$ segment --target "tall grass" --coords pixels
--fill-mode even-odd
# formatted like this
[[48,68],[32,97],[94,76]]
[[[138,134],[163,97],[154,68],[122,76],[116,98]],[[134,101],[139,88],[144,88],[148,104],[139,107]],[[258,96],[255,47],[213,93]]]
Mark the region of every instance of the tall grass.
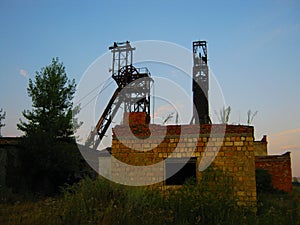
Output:
[[[245,213],[235,207],[235,203],[231,192],[226,189],[217,186],[210,188],[202,183],[198,184],[191,182],[178,189],[170,189],[163,192],[159,190],[149,190],[149,188],[133,187],[128,187],[114,184],[102,179],[95,180],[97,181],[86,180],[78,185],[68,188],[65,192],[62,202],[60,216],[62,224],[114,224],[127,225],[142,224],[146,225],[161,224],[238,224],[241,220],[240,213]],[[55,220],[57,225],[59,220]]]
[[86,179],[75,185],[65,188],[61,197],[53,199],[48,199],[34,203],[27,202],[17,205],[0,205],[0,224],[28,224],[73,225],[78,224],[83,225],[88,224],[111,225],[119,224],[122,225],[132,225],[139,224],[148,225],[177,224],[181,225],[224,224],[265,224],[299,224],[299,211],[300,193],[270,195],[264,194],[259,198],[257,217],[251,209],[237,207],[231,191],[229,187],[218,185],[211,185],[212,180],[209,177],[198,184],[190,181],[181,188],[164,190],[152,190],[148,187],[131,187],[119,185],[108,181],[102,178],[94,180]]
[[274,193],[262,193],[258,195],[258,206],[257,219],[259,222],[259,224],[269,225],[280,224],[300,224],[300,195],[299,188],[294,187],[294,191],[290,194],[278,191]]

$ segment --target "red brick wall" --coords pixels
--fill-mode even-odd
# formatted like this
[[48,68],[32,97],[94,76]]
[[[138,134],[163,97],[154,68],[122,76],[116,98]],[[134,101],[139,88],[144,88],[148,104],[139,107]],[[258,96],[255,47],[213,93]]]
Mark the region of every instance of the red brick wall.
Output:
[[282,155],[258,156],[255,157],[255,164],[256,168],[260,168],[266,170],[271,174],[272,178],[273,187],[277,189],[282,190],[287,192],[291,192],[292,190],[292,182],[291,165],[290,152],[286,153]]
[[126,124],[130,124],[128,125],[133,126],[139,124],[146,124],[150,121],[147,121],[147,114],[144,112],[133,112],[129,113],[124,113],[123,118],[123,123]]

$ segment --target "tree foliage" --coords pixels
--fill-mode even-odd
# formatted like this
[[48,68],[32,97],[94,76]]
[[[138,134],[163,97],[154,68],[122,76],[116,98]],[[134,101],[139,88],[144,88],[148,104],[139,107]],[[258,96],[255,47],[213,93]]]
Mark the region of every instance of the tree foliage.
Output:
[[[35,81],[29,79],[29,86],[27,90],[29,96],[32,100],[32,111],[26,110],[22,113],[28,123],[22,121],[17,125],[19,129],[25,133],[25,136],[29,136],[33,135],[37,132],[47,133],[48,137],[59,138],[67,138],[73,136],[72,111],[73,104],[72,101],[76,87],[75,80],[68,80],[65,69],[62,63],[59,62],[58,58],[52,59],[52,64],[41,69],[41,72],[36,72]],[[76,124],[74,128],[78,128],[79,124]],[[73,110],[78,111],[78,107]]]
[[42,68],[40,72],[36,72],[35,80],[29,80],[28,93],[32,100],[32,111],[27,110],[23,111],[23,115],[28,122],[19,121],[18,128],[25,133],[22,145],[24,149],[21,153],[22,166],[20,170],[21,176],[22,188],[26,191],[31,191],[46,194],[50,194],[59,190],[59,186],[65,183],[71,183],[75,180],[76,174],[80,173],[80,162],[82,159],[75,143],[74,130],[81,125],[77,123],[73,128],[73,115],[79,112],[79,106],[72,109],[73,105],[72,101],[75,91],[76,85],[74,80],[69,80],[66,73],[63,63],[59,62],[58,58],[54,58],[49,66]]

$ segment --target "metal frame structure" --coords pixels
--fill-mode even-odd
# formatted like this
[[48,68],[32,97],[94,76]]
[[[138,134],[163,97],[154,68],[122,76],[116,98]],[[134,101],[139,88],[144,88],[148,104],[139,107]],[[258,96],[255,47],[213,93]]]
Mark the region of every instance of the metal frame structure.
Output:
[[124,113],[137,112],[145,112],[147,117],[148,122],[150,122],[150,87],[152,79],[150,73],[147,68],[136,68],[132,65],[128,65],[121,68],[117,73],[112,76],[114,80],[115,80],[119,87],[122,87],[122,97],[124,104]]
[[112,69],[109,71],[112,72],[112,76],[113,76],[120,73],[119,71],[124,67],[130,65],[132,65],[133,61],[133,52],[135,49],[135,48],[131,46],[129,41],[125,41],[127,42],[114,42],[114,44],[108,48],[111,50],[113,59],[112,60]]
[[191,123],[198,124],[207,124],[211,123],[209,115],[208,93],[209,87],[209,71],[207,61],[208,61],[207,50],[207,41],[194,41],[193,44],[193,85],[192,83],[193,89],[193,101],[194,105],[193,116]]
[[114,42],[113,46],[109,47],[113,55],[112,68],[110,71],[112,72],[112,78],[114,79],[118,86],[104,111],[101,116],[95,127],[87,139],[85,145],[96,150],[100,143],[122,103],[124,104],[124,113],[137,112],[145,112],[148,124],[150,121],[150,85],[153,80],[150,73],[147,68],[136,68],[132,65],[134,48],[131,46],[129,41],[118,43]]

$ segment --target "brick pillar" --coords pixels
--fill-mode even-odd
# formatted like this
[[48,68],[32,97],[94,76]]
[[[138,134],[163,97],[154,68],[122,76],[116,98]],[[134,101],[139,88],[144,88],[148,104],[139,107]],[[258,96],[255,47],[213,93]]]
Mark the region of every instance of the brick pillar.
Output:
[[142,124],[144,125],[149,123],[146,112],[129,112],[131,113],[125,112],[123,117],[123,121],[124,125],[128,125],[133,126]]

